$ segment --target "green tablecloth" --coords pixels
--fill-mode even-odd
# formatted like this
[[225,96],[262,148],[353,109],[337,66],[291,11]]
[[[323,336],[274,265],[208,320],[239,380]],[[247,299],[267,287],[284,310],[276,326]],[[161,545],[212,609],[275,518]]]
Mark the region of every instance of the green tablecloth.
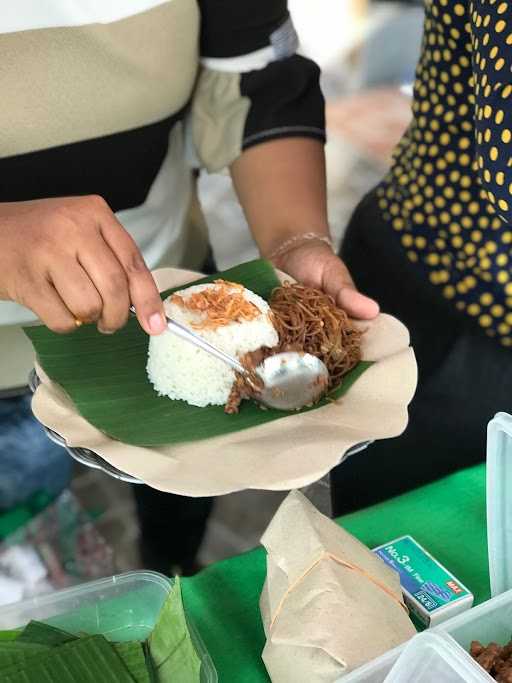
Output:
[[[365,510],[344,517],[340,521],[343,526],[371,548],[401,535],[410,534],[424,546],[474,593],[477,603],[489,598],[485,511],[485,467],[481,465],[457,473],[440,481]],[[260,618],[258,602],[265,576],[265,554],[261,548],[248,553],[216,564],[194,577],[183,581],[183,589],[186,608],[201,634],[217,668],[220,683],[239,681],[246,683],[268,683],[269,679],[260,657],[265,642]],[[421,467],[421,462],[412,462],[411,466]]]

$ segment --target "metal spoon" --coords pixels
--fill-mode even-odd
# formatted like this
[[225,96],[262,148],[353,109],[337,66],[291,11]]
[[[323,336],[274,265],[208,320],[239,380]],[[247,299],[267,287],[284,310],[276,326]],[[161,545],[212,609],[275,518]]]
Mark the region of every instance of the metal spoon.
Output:
[[[325,391],[328,383],[328,371],[324,363],[312,354],[293,352],[284,352],[268,357],[254,370],[263,382],[263,387],[258,395],[257,400],[267,407],[285,411],[293,411],[315,403]],[[238,360],[220,350],[186,327],[166,316],[168,330],[182,339],[189,342],[227,364],[238,373],[250,379],[250,373]],[[129,310],[135,315],[135,310],[132,305]]]

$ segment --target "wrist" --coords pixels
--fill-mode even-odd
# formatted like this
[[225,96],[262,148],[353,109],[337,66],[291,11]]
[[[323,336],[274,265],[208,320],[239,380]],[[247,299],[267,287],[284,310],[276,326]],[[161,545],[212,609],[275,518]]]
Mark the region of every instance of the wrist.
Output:
[[263,256],[271,261],[275,267],[283,269],[290,257],[295,256],[298,251],[305,247],[316,249],[320,247],[320,251],[324,251],[328,250],[332,254],[334,251],[333,242],[328,232],[307,232],[296,234],[282,241],[276,245],[273,250]]

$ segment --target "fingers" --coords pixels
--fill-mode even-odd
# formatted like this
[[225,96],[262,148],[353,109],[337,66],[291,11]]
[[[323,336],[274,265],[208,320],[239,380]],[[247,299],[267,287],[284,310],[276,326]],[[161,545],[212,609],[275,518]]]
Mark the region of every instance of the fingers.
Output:
[[379,314],[379,305],[372,299],[365,296],[357,291],[348,269],[340,258],[335,255],[327,245],[317,242],[312,244],[304,244],[287,253],[279,266],[297,280],[313,287],[319,288],[331,295],[338,305],[346,311],[351,317],[364,320],[374,319]]
[[375,318],[379,313],[379,305],[374,300],[347,286],[340,288],[337,294],[336,299],[337,304],[347,312],[350,317],[362,320],[370,320]]
[[48,282],[44,281],[34,288],[36,295],[35,297],[27,296],[26,301],[26,305],[31,308],[41,321],[51,330],[59,334],[72,332],[77,329],[74,315],[69,311],[54,287]]
[[89,250],[79,255],[80,262],[94,286],[100,303],[100,311],[97,319],[99,331],[106,334],[112,333],[124,326],[128,318],[130,302],[128,283],[128,279],[120,263],[101,235],[99,234]]
[[332,265],[325,271],[323,287],[327,293],[331,294],[338,305],[346,311],[348,315],[354,318],[364,320],[370,320],[376,317],[379,313],[379,305],[372,299],[364,295],[357,291],[350,274],[344,263],[336,257],[332,260]]
[[101,316],[103,304],[99,293],[88,275],[79,263],[75,260],[71,260],[61,263],[57,262],[49,273],[53,286],[67,309],[74,317],[84,323],[97,321]]
[[144,330],[149,334],[159,334],[166,329],[166,320],[164,314],[163,304],[152,276],[144,261],[139,249],[131,237],[113,215],[101,225],[101,235],[116,257],[124,270],[128,283],[129,297],[136,310],[139,321]]
[[162,304],[156,285],[135,243],[118,221],[105,201],[100,196],[57,198],[5,205],[0,202],[0,219],[5,216],[0,233],[0,296],[29,306],[50,329],[65,332],[75,329],[75,318],[84,322],[97,321],[100,331],[112,332],[124,325],[128,317],[130,302],[135,306],[142,327],[150,334],[158,334],[167,328]]

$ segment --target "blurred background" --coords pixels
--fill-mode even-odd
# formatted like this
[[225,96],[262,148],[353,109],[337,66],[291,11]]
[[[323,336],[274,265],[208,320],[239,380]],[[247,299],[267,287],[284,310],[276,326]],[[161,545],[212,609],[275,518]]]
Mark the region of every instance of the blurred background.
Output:
[[[421,39],[423,12],[422,3],[415,1],[392,2],[379,0],[289,0],[290,9],[301,40],[302,51],[316,60],[322,68],[324,93],[327,101],[328,142],[326,146],[330,219],[334,237],[339,241],[355,206],[366,192],[380,180],[388,168],[393,148],[408,124],[412,83]],[[44,504],[35,502],[0,516],[0,539],[16,528],[9,544],[30,545],[30,538],[48,538],[48,553],[58,545],[76,572],[81,571],[84,578],[128,569],[141,566],[137,551],[138,532],[130,486],[94,471],[76,466],[71,490],[47,518],[37,521],[27,534],[27,522]],[[277,493],[249,491],[218,498],[199,560],[204,565],[255,546],[283,496]],[[195,210],[192,220],[207,220],[217,263],[220,269],[258,257],[228,177],[202,175],[199,181],[199,199],[202,209]],[[7,560],[27,566],[28,555],[17,556],[12,550]],[[84,557],[93,558],[88,565]]]
[[[327,121],[328,143],[326,148],[328,171],[329,211],[331,226],[336,238],[340,239],[354,207],[366,192],[377,183],[387,169],[393,147],[407,126],[409,117],[408,91],[412,82],[421,39],[423,12],[422,3],[415,0],[402,2],[361,0],[289,0],[289,5],[300,40],[302,51],[317,62],[323,71],[322,84],[327,103]],[[225,268],[258,255],[249,235],[244,218],[231,188],[229,178],[219,175],[209,176],[205,174],[200,179],[200,198],[208,223],[219,267]]]

